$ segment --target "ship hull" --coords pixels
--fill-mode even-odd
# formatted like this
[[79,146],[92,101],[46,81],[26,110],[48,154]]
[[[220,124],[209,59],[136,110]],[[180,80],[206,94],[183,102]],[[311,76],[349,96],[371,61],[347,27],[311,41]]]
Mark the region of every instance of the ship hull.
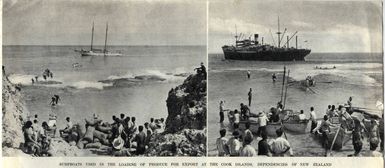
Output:
[[122,55],[121,53],[117,53],[107,52],[106,53],[102,52],[81,52],[81,56],[122,56]]
[[304,61],[306,56],[311,52],[311,50],[305,49],[286,50],[278,51],[241,51],[229,50],[223,49],[225,59],[236,60],[248,60],[269,61]]

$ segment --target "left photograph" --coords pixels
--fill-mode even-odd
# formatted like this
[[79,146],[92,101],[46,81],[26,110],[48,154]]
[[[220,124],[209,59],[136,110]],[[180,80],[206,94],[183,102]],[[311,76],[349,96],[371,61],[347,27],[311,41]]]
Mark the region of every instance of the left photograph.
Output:
[[3,156],[35,157],[64,156],[72,157],[99,156],[206,156],[206,123],[207,37],[207,3],[203,1],[192,2],[180,1],[93,1],[89,0],[71,1],[17,1],[3,0],[2,35],[2,147]]

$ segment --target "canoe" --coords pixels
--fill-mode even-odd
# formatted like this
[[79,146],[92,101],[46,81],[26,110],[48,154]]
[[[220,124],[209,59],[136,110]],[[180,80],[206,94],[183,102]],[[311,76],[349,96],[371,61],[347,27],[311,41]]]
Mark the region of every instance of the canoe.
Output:
[[[337,132],[338,132],[338,134],[334,143],[332,150],[338,150],[342,149],[343,145],[349,140],[350,140],[350,134],[346,134],[344,130],[341,128],[339,132],[338,130],[341,124],[340,125],[338,117],[333,117],[329,119],[331,123],[337,125],[337,127],[331,127],[330,129],[330,133],[327,135],[328,141],[327,149],[330,149]],[[322,134],[318,134],[314,136],[321,144],[322,146],[323,144],[323,139]],[[321,121],[317,121],[320,122],[317,124],[320,124]],[[324,145],[323,147],[325,147]]]
[[292,120],[288,121],[283,121],[283,125],[284,129],[290,132],[296,133],[300,134],[299,133],[303,134],[301,133],[305,133],[307,132],[307,128],[308,126],[309,120],[299,121]]
[[[257,134],[259,129],[259,127],[258,118],[251,118],[247,121],[243,120],[240,121],[239,125],[239,129],[243,131],[243,130],[247,129],[245,127],[247,122],[251,123],[250,124],[250,130],[253,134]],[[276,130],[282,127],[280,122],[268,122],[266,126],[266,131],[268,136],[272,137],[276,137]],[[233,126],[233,120],[232,120],[230,115],[228,115],[231,126]]]
[[[300,134],[306,133],[309,121],[308,119],[304,120],[299,120],[299,116],[298,118],[299,113],[294,113],[294,111],[290,109],[286,109],[280,114],[280,118],[283,119],[282,123],[285,130],[293,133]],[[288,119],[285,119],[286,118]]]

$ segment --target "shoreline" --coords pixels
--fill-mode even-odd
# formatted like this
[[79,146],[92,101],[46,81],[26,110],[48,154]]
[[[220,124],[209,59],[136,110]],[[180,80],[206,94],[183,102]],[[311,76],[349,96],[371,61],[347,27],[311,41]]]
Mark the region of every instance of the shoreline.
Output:
[[[183,156],[187,155],[192,156],[206,156],[206,150],[205,144],[206,136],[206,129],[201,127],[199,128],[183,123],[177,129],[173,129],[173,125],[168,124],[165,129],[168,130],[164,133],[161,133],[151,137],[151,141],[144,155],[145,156],[167,156],[174,155]],[[19,113],[25,115],[29,115],[28,109],[24,107],[25,103],[22,99],[23,95],[19,91],[16,96],[9,95],[10,98],[3,96],[3,115],[3,120],[10,120],[14,123],[18,123],[18,127],[11,127],[3,124],[3,156],[31,156],[31,155],[24,153],[20,147],[23,141],[22,123],[28,120],[27,117],[19,120],[18,117],[6,117],[8,115]],[[61,138],[54,137],[51,141],[51,144],[54,150],[53,156],[110,156],[111,147],[102,146],[101,150],[95,149],[79,149],[75,144],[67,142]],[[190,75],[183,83],[170,91],[168,97],[175,95],[175,91],[179,93],[184,92],[185,89],[192,86],[184,86],[191,80],[195,80],[197,75]],[[9,130],[10,127],[17,134],[13,135],[20,140],[11,144],[7,144],[6,139],[8,139],[4,133],[4,129]],[[14,86],[3,74],[3,95],[8,93],[9,88]],[[164,148],[160,151],[158,146],[165,148],[164,147],[170,146],[170,139],[175,139],[171,142],[177,145],[177,151],[169,152],[163,152]],[[6,107],[4,111],[4,106],[8,107],[17,106],[20,104],[23,108],[17,111],[10,111]],[[186,104],[189,102],[184,102],[184,97],[190,93],[180,95],[177,95],[178,99],[182,100],[181,104]],[[5,104],[9,99],[18,104],[16,105],[13,103],[9,104]],[[172,113],[182,113],[179,111],[175,111],[169,110],[169,115]],[[202,108],[202,104],[198,103],[196,109]],[[170,101],[171,105],[177,102]],[[128,156],[133,156],[130,153]],[[127,150],[131,151],[132,149]],[[169,106],[168,102],[167,106]]]

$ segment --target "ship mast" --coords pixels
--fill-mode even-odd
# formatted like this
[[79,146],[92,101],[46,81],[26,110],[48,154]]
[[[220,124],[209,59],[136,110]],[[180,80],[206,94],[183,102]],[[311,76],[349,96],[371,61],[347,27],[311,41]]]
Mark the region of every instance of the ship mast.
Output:
[[277,31],[278,39],[278,48],[280,48],[280,41],[281,43],[280,36],[281,34],[280,29],[279,16],[278,17],[278,33]]
[[235,47],[237,45],[238,37],[237,30],[237,26],[235,24],[235,32],[236,30],[235,35]]
[[107,39],[108,25],[108,21],[106,25],[106,29],[105,42],[104,49],[104,53],[106,53],[107,49],[106,51],[107,43]]
[[93,47],[93,43],[94,29],[94,21],[93,23],[92,30],[91,43],[90,51],[92,51]]

